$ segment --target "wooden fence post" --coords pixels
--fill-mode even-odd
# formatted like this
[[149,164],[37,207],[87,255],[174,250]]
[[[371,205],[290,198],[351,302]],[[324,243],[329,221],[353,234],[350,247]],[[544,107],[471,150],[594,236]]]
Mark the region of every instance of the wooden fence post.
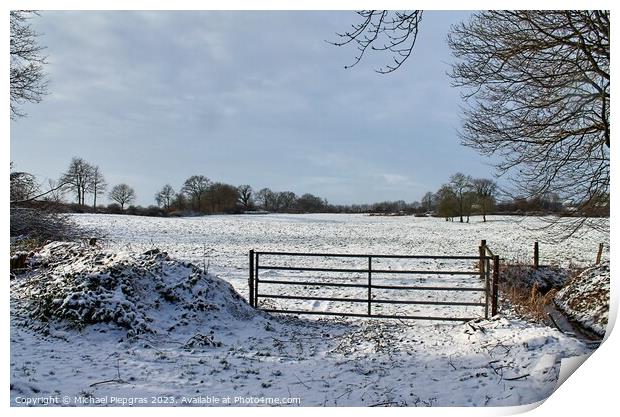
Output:
[[537,241],[535,242],[534,243],[534,268],[537,269],[539,268],[539,245]]
[[248,282],[249,292],[249,302],[250,306],[255,307],[254,300],[254,250],[250,250],[249,253],[249,278]]
[[492,308],[491,315],[494,316],[498,313],[498,292],[499,270],[499,264],[500,260],[498,255],[495,255],[494,258],[493,274],[492,283]]
[[601,243],[600,242],[596,259],[596,265],[600,264],[603,250],[605,244]]
[[488,319],[488,281],[486,278],[486,272],[485,268],[486,262],[485,258],[486,252],[486,241],[482,239],[479,249],[479,264],[480,278],[485,284],[485,318]]

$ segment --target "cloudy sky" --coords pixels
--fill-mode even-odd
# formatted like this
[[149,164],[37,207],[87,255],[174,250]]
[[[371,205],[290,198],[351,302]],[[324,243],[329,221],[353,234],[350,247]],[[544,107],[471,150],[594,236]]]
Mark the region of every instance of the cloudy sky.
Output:
[[387,55],[370,56],[353,69],[343,69],[353,61],[355,50],[351,48],[330,46],[325,40],[336,40],[335,32],[346,30],[358,17],[351,12],[44,12],[32,22],[47,50],[50,94],[40,104],[23,106],[29,116],[11,122],[11,158],[17,170],[30,172],[42,178],[58,178],[74,155],[100,166],[109,184],[124,182],[136,188],[138,205],[154,205],[153,194],[167,182],[178,190],[189,175],[202,174],[215,181],[319,195],[334,203],[359,203],[386,200],[419,200],[425,191],[434,191],[457,170],[475,176],[492,177],[489,161],[459,144],[456,131],[459,126],[459,91],[451,87],[446,73],[452,58],[445,42],[450,25],[468,18],[466,12],[425,12],[415,52],[403,68],[389,75],[378,75],[373,69],[392,58]]

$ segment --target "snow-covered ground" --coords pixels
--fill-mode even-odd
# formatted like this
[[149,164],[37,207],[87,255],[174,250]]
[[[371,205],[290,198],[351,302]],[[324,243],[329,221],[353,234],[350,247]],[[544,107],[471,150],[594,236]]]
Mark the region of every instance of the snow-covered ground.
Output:
[[[476,255],[480,239],[486,239],[495,252],[508,259],[527,259],[537,234],[521,226],[536,227],[537,219],[524,219],[520,225],[509,218],[493,218],[487,223],[459,224],[424,218],[384,218],[348,215],[313,215],[219,216],[185,219],[166,219],[100,215],[74,216],[83,226],[100,228],[109,239],[101,249],[52,246],[35,258],[35,270],[11,281],[11,399],[13,405],[69,404],[216,405],[239,405],[290,402],[294,405],[367,405],[448,406],[521,405],[544,399],[554,390],[562,358],[590,353],[588,345],[551,328],[501,317],[464,323],[274,316],[250,308],[225,281],[246,297],[248,249],[352,253],[449,254]],[[608,243],[609,236],[594,232],[557,246],[540,245],[543,262],[588,264],[595,255],[598,242]],[[454,278],[450,285],[469,284],[477,281],[477,276]],[[417,267],[434,269],[434,261]],[[149,251],[156,247],[169,253]],[[208,265],[208,275],[199,270]],[[193,261],[195,266],[177,260]]]
[[[589,266],[595,261],[599,243],[605,243],[604,260],[609,258],[609,234],[593,230],[586,230],[560,243],[547,243],[549,219],[511,216],[488,216],[488,221],[484,224],[479,217],[471,217],[471,223],[447,222],[439,218],[404,216],[395,217],[337,214],[204,216],[189,218],[157,218],[115,215],[78,214],[73,217],[80,225],[98,230],[107,237],[106,248],[143,251],[156,247],[176,258],[193,262],[199,265],[208,264],[209,271],[228,281],[245,297],[248,292],[248,250],[371,254],[454,255],[478,255],[479,242],[484,238],[494,253],[509,261],[532,262],[534,241],[540,241],[540,263],[547,264]],[[387,263],[387,268],[444,269],[455,267],[460,270],[474,269],[474,262],[444,263],[440,265],[433,260],[420,263]],[[330,260],[330,266],[366,267],[366,259],[344,260]],[[291,259],[297,266],[319,266],[316,259],[308,258]],[[277,271],[263,271],[266,277],[291,276]],[[459,285],[468,285],[475,281],[474,275],[470,278],[451,283]],[[311,274],[304,274],[303,278],[317,278]],[[318,309],[327,307],[322,303]],[[279,258],[275,263],[283,264]]]
[[608,322],[610,291],[610,261],[605,261],[599,265],[588,268],[569,282],[566,286],[556,294],[555,299],[556,304],[565,314],[585,328],[602,337],[605,334]]

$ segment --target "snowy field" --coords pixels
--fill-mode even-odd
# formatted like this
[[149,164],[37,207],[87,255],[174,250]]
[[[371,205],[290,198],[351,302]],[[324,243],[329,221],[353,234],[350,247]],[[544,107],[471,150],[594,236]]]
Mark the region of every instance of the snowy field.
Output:
[[[502,316],[465,323],[279,316],[253,310],[232,289],[247,298],[248,249],[377,254],[445,254],[476,255],[480,239],[485,239],[493,250],[507,260],[529,260],[533,240],[541,240],[540,220],[493,217],[485,225],[474,218],[469,225],[428,218],[333,215],[214,216],[197,218],[165,219],[107,215],[75,215],[82,226],[99,229],[107,238],[102,248],[52,245],[35,258],[32,271],[11,281],[11,405],[145,405],[156,406],[187,405],[398,406],[499,406],[528,404],[547,398],[554,390],[563,358],[589,354],[593,346],[549,327],[527,323],[504,309]],[[540,244],[543,263],[591,265],[599,242],[609,243],[607,235],[591,232],[558,245]],[[451,277],[426,277],[426,284],[480,285],[476,275]],[[69,318],[86,317],[99,322],[78,328],[68,326]],[[420,269],[453,268],[457,265],[437,265],[441,260],[423,261],[414,266]],[[350,307],[303,302],[306,309],[341,309]],[[48,313],[32,318],[40,305],[46,305]],[[289,277],[282,271],[267,271],[280,280]],[[415,267],[398,262],[385,268]],[[468,260],[457,267],[473,269]],[[155,247],[168,252],[167,256],[151,250]],[[383,280],[413,280],[410,276]],[[191,261],[197,268],[177,260]],[[208,265],[208,275],[199,270]],[[298,259],[307,265],[315,261]]]
[[[599,243],[605,243],[604,259],[608,259],[609,235],[591,230],[557,244],[545,243],[548,220],[532,217],[490,216],[485,224],[480,217],[472,217],[471,223],[447,222],[439,218],[395,217],[337,214],[207,216],[191,218],[155,218],[131,216],[82,214],[73,216],[78,224],[98,231],[106,236],[105,247],[142,252],[156,247],[174,257],[208,267],[209,271],[231,283],[241,295],[248,297],[248,250],[364,254],[430,255],[454,255],[477,256],[480,241],[485,238],[490,248],[504,260],[532,263],[534,241],[540,241],[540,262],[544,264],[589,266],[594,261]],[[373,284],[464,287],[479,288],[483,287],[475,271],[475,261],[456,261],[436,260],[400,261],[374,259],[373,268],[401,270],[433,270],[472,271],[471,275],[442,276],[431,274],[422,276],[379,274],[373,276]],[[477,317],[484,313],[483,307],[451,307],[421,306],[414,308],[410,306],[379,304],[373,307],[375,313],[462,317]],[[324,259],[298,257],[294,258],[279,258],[263,256],[260,264],[269,265],[365,269],[368,264],[367,259],[336,258]],[[260,272],[259,278],[269,280],[300,280],[316,282],[366,283],[366,274],[304,273],[289,271],[264,270]],[[426,292],[422,294],[408,294],[387,290],[375,290],[373,297],[378,299],[395,298],[402,300],[424,300],[428,301],[485,302],[481,292]],[[296,287],[264,284],[259,288],[263,294],[299,294],[315,296],[366,298],[365,289],[350,289],[344,293],[341,288]],[[282,306],[300,310],[366,312],[364,304],[322,301],[295,301],[264,299],[261,305],[274,308]]]

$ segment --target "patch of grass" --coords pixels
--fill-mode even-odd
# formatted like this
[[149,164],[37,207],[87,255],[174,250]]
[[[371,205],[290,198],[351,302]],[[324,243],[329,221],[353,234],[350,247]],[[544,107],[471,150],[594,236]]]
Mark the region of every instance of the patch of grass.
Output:
[[501,294],[510,304],[518,315],[537,322],[546,322],[548,315],[548,307],[552,304],[556,293],[569,279],[573,272],[555,267],[542,267],[535,269],[527,264],[504,264],[500,271],[499,289]]
[[553,289],[544,294],[540,293],[536,284],[529,289],[517,286],[510,286],[502,291],[503,295],[509,300],[518,315],[540,322],[546,321],[547,317],[547,308],[552,302],[557,290]]

